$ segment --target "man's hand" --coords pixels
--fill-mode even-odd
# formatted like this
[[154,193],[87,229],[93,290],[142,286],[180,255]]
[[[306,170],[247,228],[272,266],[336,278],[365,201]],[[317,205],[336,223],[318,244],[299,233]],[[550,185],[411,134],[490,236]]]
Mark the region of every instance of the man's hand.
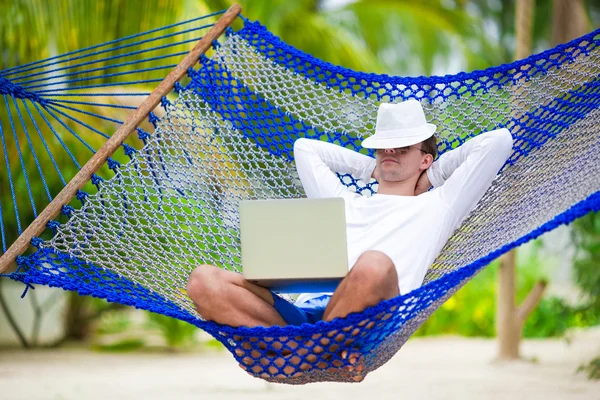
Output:
[[427,170],[423,170],[417,182],[415,189],[415,196],[417,196],[428,191],[432,185],[428,178],[427,174]]

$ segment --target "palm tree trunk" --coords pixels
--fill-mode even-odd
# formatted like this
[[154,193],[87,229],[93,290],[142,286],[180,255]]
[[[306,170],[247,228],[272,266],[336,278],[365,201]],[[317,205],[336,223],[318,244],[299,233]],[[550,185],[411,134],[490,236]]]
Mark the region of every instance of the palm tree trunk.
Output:
[[[537,283],[523,303],[518,308],[515,303],[515,293],[516,281],[515,268],[516,250],[513,250],[500,258],[500,265],[498,281],[498,293],[496,327],[499,343],[499,359],[508,360],[519,358],[519,346],[523,326],[528,316],[532,312],[544,293],[546,282],[542,281]],[[585,10],[583,0],[553,0],[553,21],[552,42],[553,46],[570,41],[586,33],[590,27]],[[518,0],[516,6],[516,44],[515,59],[522,59],[531,54],[531,35],[535,0]]]
[[[496,318],[496,330],[498,338],[499,352],[498,359],[503,360],[511,360],[520,358],[519,348],[523,325],[527,317],[531,313],[542,297],[546,284],[545,282],[538,282],[526,299],[518,308],[515,303],[516,285],[516,249],[500,257],[500,263],[498,279],[497,309]],[[516,39],[515,60],[523,59],[531,54],[533,17],[535,6],[535,0],[517,0],[515,16]]]
[[583,0],[553,0],[553,14],[552,45],[554,46],[567,42],[583,35],[589,31],[589,21],[585,9]]
[[64,340],[84,341],[89,336],[90,332],[90,320],[87,315],[88,315],[90,306],[89,302],[90,298],[86,296],[81,296],[76,292],[69,292],[68,297],[67,309],[65,315],[64,327],[65,329]]

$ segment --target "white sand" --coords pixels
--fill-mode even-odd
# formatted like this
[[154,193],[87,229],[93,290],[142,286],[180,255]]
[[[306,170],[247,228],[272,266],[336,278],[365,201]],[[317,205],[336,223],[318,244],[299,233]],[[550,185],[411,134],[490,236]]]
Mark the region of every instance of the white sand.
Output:
[[85,350],[0,351],[0,400],[23,399],[203,399],[305,399],[310,400],[339,398],[372,400],[377,399],[503,399],[518,400],[591,399],[600,400],[600,382],[587,380],[586,376],[575,372],[577,367],[600,353],[600,328],[574,333],[571,345],[564,340],[528,340],[521,345],[524,356],[536,360],[510,363],[495,363],[496,342],[492,340],[456,338],[452,337],[413,339],[388,363],[370,375],[361,384],[314,384],[302,386],[273,385],[251,377],[241,370],[227,352],[212,352],[177,354],[158,353],[137,353],[119,354],[97,353]]

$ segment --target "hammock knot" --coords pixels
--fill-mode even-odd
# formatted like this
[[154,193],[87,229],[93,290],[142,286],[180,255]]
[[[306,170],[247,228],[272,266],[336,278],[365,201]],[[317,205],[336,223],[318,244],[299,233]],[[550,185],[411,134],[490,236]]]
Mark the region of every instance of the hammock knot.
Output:
[[93,184],[98,187],[98,185],[102,183],[103,181],[103,179],[99,176],[96,174],[92,174],[91,179],[92,184]]
[[87,197],[88,197],[88,193],[84,192],[85,191],[78,190],[76,194],[76,198],[82,203],[84,203]]
[[137,128],[138,136],[139,139],[145,142],[150,136],[150,134],[142,129],[141,128]]
[[[244,26],[244,28],[248,28],[249,31],[258,29],[260,30],[261,25],[258,23],[256,23],[246,18],[243,18]],[[258,22],[257,20],[256,22]]]
[[174,90],[176,94],[180,94],[183,89],[184,89],[182,85],[178,82],[175,82],[174,86]]
[[[157,122],[159,121],[159,118],[152,112],[151,111],[148,115],[148,118],[149,122],[153,124],[154,128],[158,127],[157,126]],[[165,98],[164,96],[162,100],[161,98],[161,104],[164,108],[163,102]]]
[[123,147],[124,147],[124,151],[127,156],[131,158],[133,154],[137,153],[136,152],[136,149],[129,145],[128,144],[124,144]]
[[216,40],[213,40],[212,43],[212,48],[215,50],[220,49],[218,48],[222,45]]
[[197,73],[196,70],[192,67],[189,67],[187,71],[187,74],[192,80]]
[[31,241],[31,245],[37,248],[43,243],[43,240],[41,238],[37,237],[32,237]]
[[47,227],[51,229],[56,233],[57,229],[60,227],[60,223],[58,221],[54,220],[50,220],[47,224]]
[[166,96],[163,96],[161,100],[161,106],[166,110],[170,105],[171,107],[171,103]]
[[61,209],[61,213],[66,216],[70,218],[74,211],[75,211],[73,207],[72,206],[64,205]]
[[17,265],[17,268],[15,272],[16,273],[20,272],[26,265],[26,262],[27,258],[21,255],[18,255],[15,261]]
[[107,161],[109,169],[113,171],[114,173],[120,167],[120,163],[117,161],[111,158],[108,158]]
[[36,93],[27,91],[25,88],[12,82],[7,79],[0,77],[0,95],[8,95],[14,98],[23,99],[27,99],[44,105],[48,102]]

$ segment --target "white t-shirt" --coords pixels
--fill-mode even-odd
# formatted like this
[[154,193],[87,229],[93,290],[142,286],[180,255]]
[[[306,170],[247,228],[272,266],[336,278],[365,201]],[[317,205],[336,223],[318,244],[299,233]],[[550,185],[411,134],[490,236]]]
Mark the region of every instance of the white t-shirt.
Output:
[[[421,286],[426,273],[451,235],[473,209],[487,190],[512,152],[512,137],[508,129],[500,129],[478,135],[456,149],[443,153],[426,172],[434,189],[417,196],[408,196],[377,194],[367,197],[357,194],[342,184],[334,172],[347,173],[368,183],[376,164],[375,159],[331,143],[303,138],[297,140],[293,146],[298,173],[308,198],[341,197],[345,199],[345,212],[347,231],[348,262],[350,270],[361,254],[368,250],[381,251],[392,260],[397,271],[400,294],[405,294]],[[297,303],[301,303],[325,293],[305,293],[298,296]]]

